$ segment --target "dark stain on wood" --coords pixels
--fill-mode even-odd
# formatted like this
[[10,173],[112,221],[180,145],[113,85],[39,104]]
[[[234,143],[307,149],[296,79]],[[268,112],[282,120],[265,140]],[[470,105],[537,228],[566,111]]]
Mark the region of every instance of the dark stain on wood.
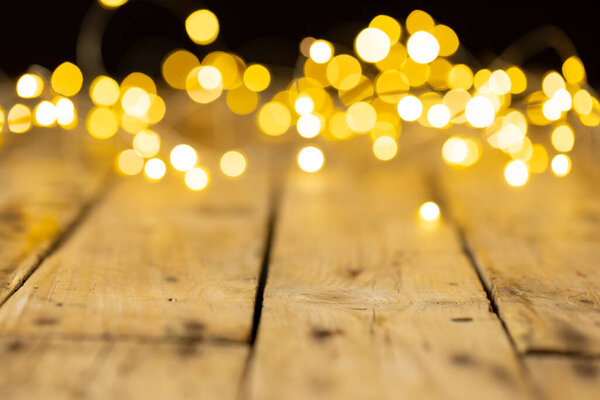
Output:
[[45,326],[51,326],[57,324],[58,321],[56,319],[48,317],[39,317],[34,320],[34,322],[36,325]]
[[461,353],[456,353],[458,354],[454,354],[450,357],[450,361],[454,364],[461,366],[473,366],[477,363],[476,362],[470,355]]
[[187,332],[192,333],[200,333],[204,331],[205,327],[203,323],[196,320],[189,320],[184,323],[184,327]]
[[513,383],[513,379],[512,377],[506,368],[501,365],[496,365],[494,364],[490,366],[490,372],[495,379],[500,382],[506,384],[511,384]]
[[596,378],[598,374],[598,366],[594,365],[592,361],[588,360],[578,360],[573,362],[572,367],[576,375],[582,378],[589,379]]
[[365,270],[362,268],[349,268],[348,271],[349,276],[353,278],[355,278],[363,272]]
[[583,334],[572,326],[562,322],[561,323],[558,330],[558,334],[561,339],[569,345],[576,348],[580,348],[584,346],[589,341],[588,337]]
[[320,341],[324,341],[329,339],[337,335],[342,335],[344,334],[343,330],[338,329],[332,330],[320,328],[313,328],[311,332],[311,335],[315,340]]
[[25,346],[22,341],[17,340],[15,340],[8,343],[5,348],[6,352],[10,353],[14,353],[19,352],[25,348]]
[[580,299],[579,301],[580,303],[593,305],[594,303],[594,302],[588,299]]
[[451,320],[452,322],[465,323],[471,322],[474,320],[470,317],[459,317],[455,318],[452,318]]
[[177,277],[169,275],[170,276],[165,277],[165,281],[172,283],[178,282],[179,279]]

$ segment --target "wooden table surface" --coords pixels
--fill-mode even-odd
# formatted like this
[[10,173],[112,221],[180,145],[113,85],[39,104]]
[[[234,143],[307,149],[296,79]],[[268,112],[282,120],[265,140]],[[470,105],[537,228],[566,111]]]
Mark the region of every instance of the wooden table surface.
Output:
[[[168,177],[159,183],[113,176],[99,151],[82,151],[80,141],[66,137],[86,134],[46,131],[29,133],[0,151],[0,399],[223,399],[600,399],[600,184],[577,166],[569,177],[558,180],[549,173],[535,176],[525,188],[511,189],[501,179],[502,171],[484,162],[466,171],[432,171],[418,154],[403,153],[392,163],[362,163],[332,146],[325,170],[315,174],[302,173],[295,168],[273,167],[271,157],[249,152],[250,167],[242,179],[230,181],[216,177],[208,189],[196,194],[184,187],[181,176]],[[419,205],[433,199],[442,207],[442,218],[436,223],[423,223],[416,217]]]

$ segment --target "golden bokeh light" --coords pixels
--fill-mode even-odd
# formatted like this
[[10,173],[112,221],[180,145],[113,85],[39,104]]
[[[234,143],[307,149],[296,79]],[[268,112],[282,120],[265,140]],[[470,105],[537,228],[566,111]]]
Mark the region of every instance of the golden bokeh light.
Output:
[[197,191],[204,189],[209,184],[210,176],[207,170],[201,167],[194,167],[187,171],[184,179],[186,186],[192,190]]
[[242,153],[238,151],[233,150],[227,152],[221,157],[220,162],[220,166],[221,170],[226,176],[231,177],[237,177],[243,174],[246,169],[247,165],[246,157]]
[[122,174],[126,175],[131,176],[139,174],[143,170],[144,166],[144,160],[137,152],[132,149],[128,149],[123,151],[118,155],[117,160],[117,170]]
[[120,123],[116,112],[109,108],[105,107],[94,107],[88,112],[86,123],[86,127],[91,136],[98,139],[106,139],[115,135],[119,128]]
[[268,88],[271,80],[271,77],[268,69],[262,65],[258,64],[253,64],[248,67],[245,71],[243,77],[244,85],[249,89],[255,92],[259,92],[263,91]]
[[216,40],[219,32],[219,22],[215,14],[205,8],[194,12],[188,16],[185,22],[186,30],[189,36],[195,44],[205,45],[209,44]]
[[412,60],[420,64],[428,64],[437,58],[440,50],[440,46],[436,38],[431,33],[424,31],[417,31],[408,39],[407,46],[408,54]]
[[437,128],[441,128],[445,127],[449,124],[451,117],[450,111],[446,105],[442,104],[435,104],[429,108],[427,115],[427,120],[433,127]]
[[44,83],[40,76],[33,74],[24,74],[18,79],[16,87],[16,91],[18,96],[24,98],[34,98],[39,96],[42,94],[44,87]]
[[127,0],[98,0],[99,4],[103,7],[109,9],[114,9],[119,7],[123,5],[129,1]]
[[575,137],[573,131],[569,125],[565,124],[556,127],[553,131],[551,136],[551,140],[552,144],[557,151],[563,152],[567,152],[571,151],[574,145]]
[[167,84],[176,89],[184,90],[186,87],[186,80],[189,73],[194,69],[200,66],[200,63],[197,57],[189,51],[180,49],[174,51],[167,56],[164,60],[161,67],[162,75]]
[[16,133],[22,133],[26,132],[31,128],[32,122],[32,114],[30,109],[25,105],[17,103],[9,111],[7,117],[8,128],[11,132]]
[[526,184],[529,178],[529,169],[527,165],[524,161],[520,160],[513,160],[507,164],[504,170],[504,176],[506,181],[510,186],[517,187],[522,186]]
[[144,169],[145,176],[151,180],[155,181],[163,178],[166,172],[166,165],[161,159],[157,158],[153,158],[148,160],[147,159]]
[[112,106],[117,102],[120,96],[120,89],[118,83],[110,77],[101,75],[95,78],[91,83],[89,91],[90,97],[94,104],[98,106]]
[[398,147],[397,143],[393,137],[385,136],[380,136],[373,142],[372,149],[374,156],[378,159],[383,161],[387,161],[393,159],[397,153]]
[[399,115],[403,120],[408,121],[414,121],[418,119],[421,115],[423,110],[423,106],[421,102],[416,96],[409,95],[402,98],[398,104],[397,110]]
[[226,96],[226,102],[230,110],[234,113],[240,115],[245,115],[249,114],[255,110],[258,104],[258,96],[256,92],[250,90],[243,85],[235,89],[229,91]]
[[474,96],[467,104],[465,110],[465,114],[468,122],[473,126],[477,128],[483,128],[492,124],[495,117],[495,110],[491,101],[486,96]]
[[411,35],[419,31],[428,31],[433,29],[435,25],[433,18],[427,13],[421,10],[413,10],[408,16],[406,20],[406,26],[407,30]]
[[568,83],[575,84],[580,84],[584,82],[586,78],[586,74],[584,66],[581,60],[576,56],[571,56],[563,63],[562,68],[562,73]]
[[361,31],[356,38],[355,43],[355,51],[361,59],[367,62],[374,63],[383,60],[389,53],[391,45],[390,39],[385,32],[377,28],[370,27]]
[[566,154],[560,154],[555,156],[552,160],[551,165],[552,172],[558,177],[563,177],[569,174],[571,170],[572,166],[571,160]]
[[302,137],[307,138],[312,138],[318,135],[322,128],[320,119],[316,115],[312,114],[304,114],[306,115],[301,115],[297,122],[296,127],[298,132]]
[[51,126],[55,124],[57,119],[57,111],[55,105],[49,101],[42,101],[36,106],[34,110],[35,122],[38,126],[47,127]]
[[64,62],[57,67],[52,74],[50,82],[51,82],[51,86],[54,92],[67,97],[73,96],[78,93],[82,86],[83,82],[83,76],[81,70],[76,65],[69,62]]
[[434,202],[428,201],[421,205],[419,209],[419,217],[424,221],[429,222],[433,222],[437,221],[440,217],[440,210],[438,205]]
[[171,150],[170,155],[170,161],[172,165],[176,170],[181,171],[188,171],[192,169],[195,165],[197,161],[197,154],[195,150],[190,146],[185,144],[181,144],[176,146]]
[[133,149],[144,158],[148,158],[153,157],[159,152],[161,143],[160,137],[156,132],[149,130],[141,130],[134,136],[133,141]]
[[297,157],[297,161],[299,166],[302,170],[306,172],[313,173],[319,171],[323,167],[325,159],[322,151],[316,147],[312,146],[307,146],[300,150]]
[[315,40],[311,45],[309,51],[309,55],[311,60],[318,64],[323,64],[328,62],[332,58],[333,54],[333,46],[328,42],[324,40]]
[[369,24],[369,27],[377,28],[385,33],[388,37],[391,44],[398,42],[401,36],[402,30],[400,23],[393,18],[389,16],[385,15],[379,15],[374,17]]
[[348,125],[353,131],[361,133],[366,133],[374,126],[377,119],[377,115],[373,106],[365,102],[358,102],[351,105],[346,112],[346,120]]

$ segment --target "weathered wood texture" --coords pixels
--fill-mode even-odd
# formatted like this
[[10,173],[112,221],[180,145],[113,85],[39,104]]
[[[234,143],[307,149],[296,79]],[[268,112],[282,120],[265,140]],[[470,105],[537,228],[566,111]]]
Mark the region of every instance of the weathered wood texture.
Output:
[[598,399],[600,392],[600,364],[599,360],[556,356],[529,356],[527,359],[527,365],[531,371],[533,378],[541,389],[546,400],[562,400],[566,399],[589,400],[593,400]]
[[0,310],[0,334],[43,335],[66,337],[197,337],[247,342],[251,333],[253,308],[264,243],[268,203],[265,176],[256,170],[241,181],[233,182],[216,179],[210,189],[202,193],[192,192],[184,187],[181,175],[154,185],[144,181],[141,177],[122,180],[90,214],[71,238],[45,260],[23,286]]
[[77,218],[86,204],[96,198],[105,185],[108,170],[99,153],[71,147],[73,138],[59,136],[70,134],[53,130],[44,132],[28,133],[30,137],[22,138],[22,145],[15,145],[8,149],[3,149],[0,157],[0,304],[17,289],[51,247]]
[[81,399],[103,400],[108,399],[146,400],[151,399],[163,400],[180,399],[232,400],[236,398],[238,387],[236,383],[240,380],[248,349],[246,345],[233,345],[221,346],[208,344],[180,343],[154,343],[98,341],[46,340],[42,339],[24,340],[20,338],[2,338],[0,343],[0,392],[3,399],[19,400],[40,399],[54,400]]
[[329,165],[327,170],[315,175],[294,173],[287,183],[276,227],[272,258],[265,292],[262,316],[246,389],[251,399],[363,399],[430,398],[449,399],[480,398],[493,399],[528,397],[532,392],[524,381],[524,373],[495,314],[490,311],[488,301],[476,274],[463,252],[455,231],[443,220],[435,224],[419,223],[416,212],[421,203],[431,199],[421,178],[410,164],[359,172],[346,172],[341,166]]
[[[447,194],[447,201],[462,228],[484,279],[491,291],[500,313],[518,348],[523,353],[541,351],[594,354],[600,354],[600,226],[600,186],[578,169],[576,163],[573,173],[565,178],[555,178],[549,173],[533,176],[530,183],[521,188],[511,188],[502,181],[500,165],[488,168],[483,165],[468,171],[454,173],[443,180],[444,190]],[[490,177],[490,171],[498,171]]]

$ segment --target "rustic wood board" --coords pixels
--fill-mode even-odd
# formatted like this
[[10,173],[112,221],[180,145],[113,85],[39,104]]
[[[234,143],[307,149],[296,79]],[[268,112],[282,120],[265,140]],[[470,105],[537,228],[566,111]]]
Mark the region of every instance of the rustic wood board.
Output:
[[449,174],[442,182],[448,205],[461,225],[485,282],[490,289],[499,312],[518,348],[522,353],[553,352],[588,354],[600,354],[600,226],[600,186],[575,165],[573,173],[565,178],[554,178],[550,172],[540,175],[534,175],[525,187],[511,189],[502,179],[502,165],[479,165],[470,170]]
[[600,361],[596,359],[577,358],[557,356],[529,356],[527,359],[527,365],[531,371],[532,376],[542,390],[545,399],[552,400],[574,399],[581,400],[594,400],[598,399],[600,391]]
[[64,245],[47,258],[17,293],[10,298],[0,310],[0,334],[11,334],[65,337],[139,337],[146,338],[185,337],[237,341],[247,341],[250,337],[257,280],[262,260],[269,201],[265,175],[258,169],[252,169],[244,180],[234,182],[216,179],[208,190],[198,193],[185,188],[182,176],[173,176],[155,185],[147,182],[141,177],[122,180],[90,214]]
[[0,156],[0,302],[1,305],[23,282],[49,250],[78,218],[85,206],[99,196],[106,184],[107,173],[109,169],[101,152],[73,146],[78,141],[74,136],[80,133],[67,133],[53,130],[26,133],[26,137],[13,138],[10,148],[2,149]]
[[125,341],[86,341],[9,338],[1,338],[0,343],[0,390],[3,398],[14,400],[36,399],[57,400],[77,399],[96,400],[112,399],[145,400],[213,399],[234,400],[236,396],[248,350],[247,345],[229,345],[200,344],[191,342],[171,343],[149,343]]
[[260,326],[246,386],[249,397],[255,399],[356,399],[429,398],[452,399],[477,398],[527,398],[531,393],[522,368],[496,315],[492,312],[478,277],[464,254],[455,231],[443,220],[434,225],[418,222],[416,212],[421,203],[430,199],[426,186],[411,164],[363,171],[346,171],[352,163],[334,165],[315,175],[293,173],[287,184],[277,222]]

